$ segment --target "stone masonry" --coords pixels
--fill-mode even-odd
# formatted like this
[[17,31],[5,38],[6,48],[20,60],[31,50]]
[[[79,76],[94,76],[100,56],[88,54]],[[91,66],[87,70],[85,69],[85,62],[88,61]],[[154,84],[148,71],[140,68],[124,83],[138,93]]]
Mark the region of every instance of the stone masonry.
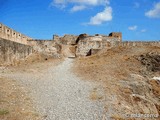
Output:
[[32,54],[34,52],[33,47],[32,47],[28,45],[23,44],[16,42],[10,41],[12,40],[8,40],[1,38],[0,39],[0,66],[3,65],[14,64],[16,61],[23,60],[28,56]]
[[[122,42],[122,33],[118,32],[113,32],[108,35],[104,35],[96,34],[91,36],[91,35],[84,34],[76,35],[65,35],[61,37],[57,35],[53,35],[53,39],[49,40],[41,40],[33,39],[10,28],[0,23],[0,40],[1,56],[3,55],[4,56],[2,61],[6,60],[7,57],[8,62],[13,60],[14,59],[19,59],[19,55],[24,57],[20,57],[20,58],[24,58],[31,54],[32,54],[33,51],[45,54],[50,55],[57,58],[62,57],[80,57],[89,56],[93,54],[95,54],[100,50],[105,49],[109,49],[113,47],[120,46],[140,46],[147,45],[156,46],[160,46],[160,42],[153,41],[149,42],[150,41],[144,42],[140,42],[142,41],[136,42],[131,41],[127,42]],[[23,52],[17,50],[22,50],[22,47],[24,47]],[[8,50],[4,52],[3,48],[4,49],[8,49]]]
[[93,54],[91,53],[96,53],[91,51],[96,51],[106,48],[106,49],[110,49],[110,48],[115,46],[119,44],[122,40],[122,34],[120,33],[110,33],[109,36],[101,35],[97,34],[94,36],[90,36],[85,34],[81,34],[78,39],[77,43],[76,56],[87,56]]
[[31,39],[31,38],[12,29],[6,26],[1,23],[0,24],[0,65],[6,65],[14,63],[17,61],[25,59],[27,56],[31,55],[34,51],[32,46],[28,45],[28,42],[27,41]]
[[6,39],[11,41],[23,44],[27,44],[27,40],[33,39],[25,35],[15,31],[15,30],[12,29],[6,26],[1,23],[0,24],[0,38]]

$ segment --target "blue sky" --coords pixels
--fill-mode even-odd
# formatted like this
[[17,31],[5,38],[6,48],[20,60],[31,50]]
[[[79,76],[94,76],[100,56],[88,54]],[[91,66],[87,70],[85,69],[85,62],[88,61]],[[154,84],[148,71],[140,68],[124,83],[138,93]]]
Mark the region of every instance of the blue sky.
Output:
[[92,34],[108,34],[113,31],[116,32],[122,32],[123,36],[123,40],[160,40],[160,0],[0,0],[0,22],[16,30],[33,38],[42,39],[52,39],[52,34],[57,34],[61,36],[65,34],[73,34],[78,35],[82,33]]

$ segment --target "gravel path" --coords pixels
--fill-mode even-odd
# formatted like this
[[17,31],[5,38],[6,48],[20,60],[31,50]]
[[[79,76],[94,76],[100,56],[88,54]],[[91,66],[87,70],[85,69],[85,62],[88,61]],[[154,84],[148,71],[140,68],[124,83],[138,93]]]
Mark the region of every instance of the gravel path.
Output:
[[[56,66],[51,66],[47,69],[45,70],[41,73],[34,71],[30,73],[26,72],[22,72],[22,73],[17,72],[10,74],[5,73],[2,75],[13,79],[14,79],[18,81],[22,84],[22,86],[27,88],[29,91],[29,93],[33,98],[36,110],[40,112],[44,116],[43,119],[46,120],[97,120],[102,120],[105,114],[104,109],[104,100],[105,102],[104,92],[101,86],[93,82],[85,81],[87,80],[82,80],[72,73],[70,70],[73,64],[73,59],[66,58],[63,63],[62,63],[55,67]],[[97,94],[99,96],[103,96],[103,97],[97,100],[92,100],[91,98],[96,96],[97,98]],[[94,93],[93,95],[91,94]]]

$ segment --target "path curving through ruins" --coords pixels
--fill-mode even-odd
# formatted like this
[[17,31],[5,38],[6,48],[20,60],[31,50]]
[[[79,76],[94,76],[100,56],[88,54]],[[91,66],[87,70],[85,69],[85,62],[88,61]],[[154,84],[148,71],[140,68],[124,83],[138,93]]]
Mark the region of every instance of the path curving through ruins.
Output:
[[[11,78],[18,81],[22,86],[28,89],[30,95],[32,96],[35,107],[35,108],[38,112],[42,114],[44,120],[97,120],[95,119],[101,120],[103,119],[105,115],[104,104],[105,98],[98,99],[94,100],[94,97],[100,96],[104,96],[104,92],[101,86],[100,85],[90,81],[82,80],[82,78],[77,77],[71,70],[70,68],[72,67],[74,59],[72,59],[66,58],[62,63],[57,66],[50,66],[41,73],[35,72],[37,71],[29,72],[14,72],[11,74],[4,73],[3,76]],[[92,94],[93,92],[94,90],[94,94]],[[96,94],[95,92],[96,89]]]

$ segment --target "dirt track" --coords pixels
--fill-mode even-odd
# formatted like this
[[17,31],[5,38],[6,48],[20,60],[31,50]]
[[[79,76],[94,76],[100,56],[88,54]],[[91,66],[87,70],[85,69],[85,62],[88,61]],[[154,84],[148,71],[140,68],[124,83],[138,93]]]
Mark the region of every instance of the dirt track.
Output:
[[104,92],[100,84],[98,84],[94,82],[83,80],[72,73],[70,69],[71,68],[73,63],[73,59],[70,59],[66,58],[62,63],[56,66],[51,64],[51,62],[46,64],[47,63],[43,63],[35,65],[26,69],[21,70],[23,69],[16,70],[16,68],[12,70],[8,69],[3,72],[1,72],[1,76],[15,80],[26,89],[28,90],[29,95],[33,101],[35,109],[43,116],[43,119],[48,120],[80,120],[84,119],[86,120],[101,119],[108,116],[105,112],[104,105],[105,107],[104,102],[106,99]]

